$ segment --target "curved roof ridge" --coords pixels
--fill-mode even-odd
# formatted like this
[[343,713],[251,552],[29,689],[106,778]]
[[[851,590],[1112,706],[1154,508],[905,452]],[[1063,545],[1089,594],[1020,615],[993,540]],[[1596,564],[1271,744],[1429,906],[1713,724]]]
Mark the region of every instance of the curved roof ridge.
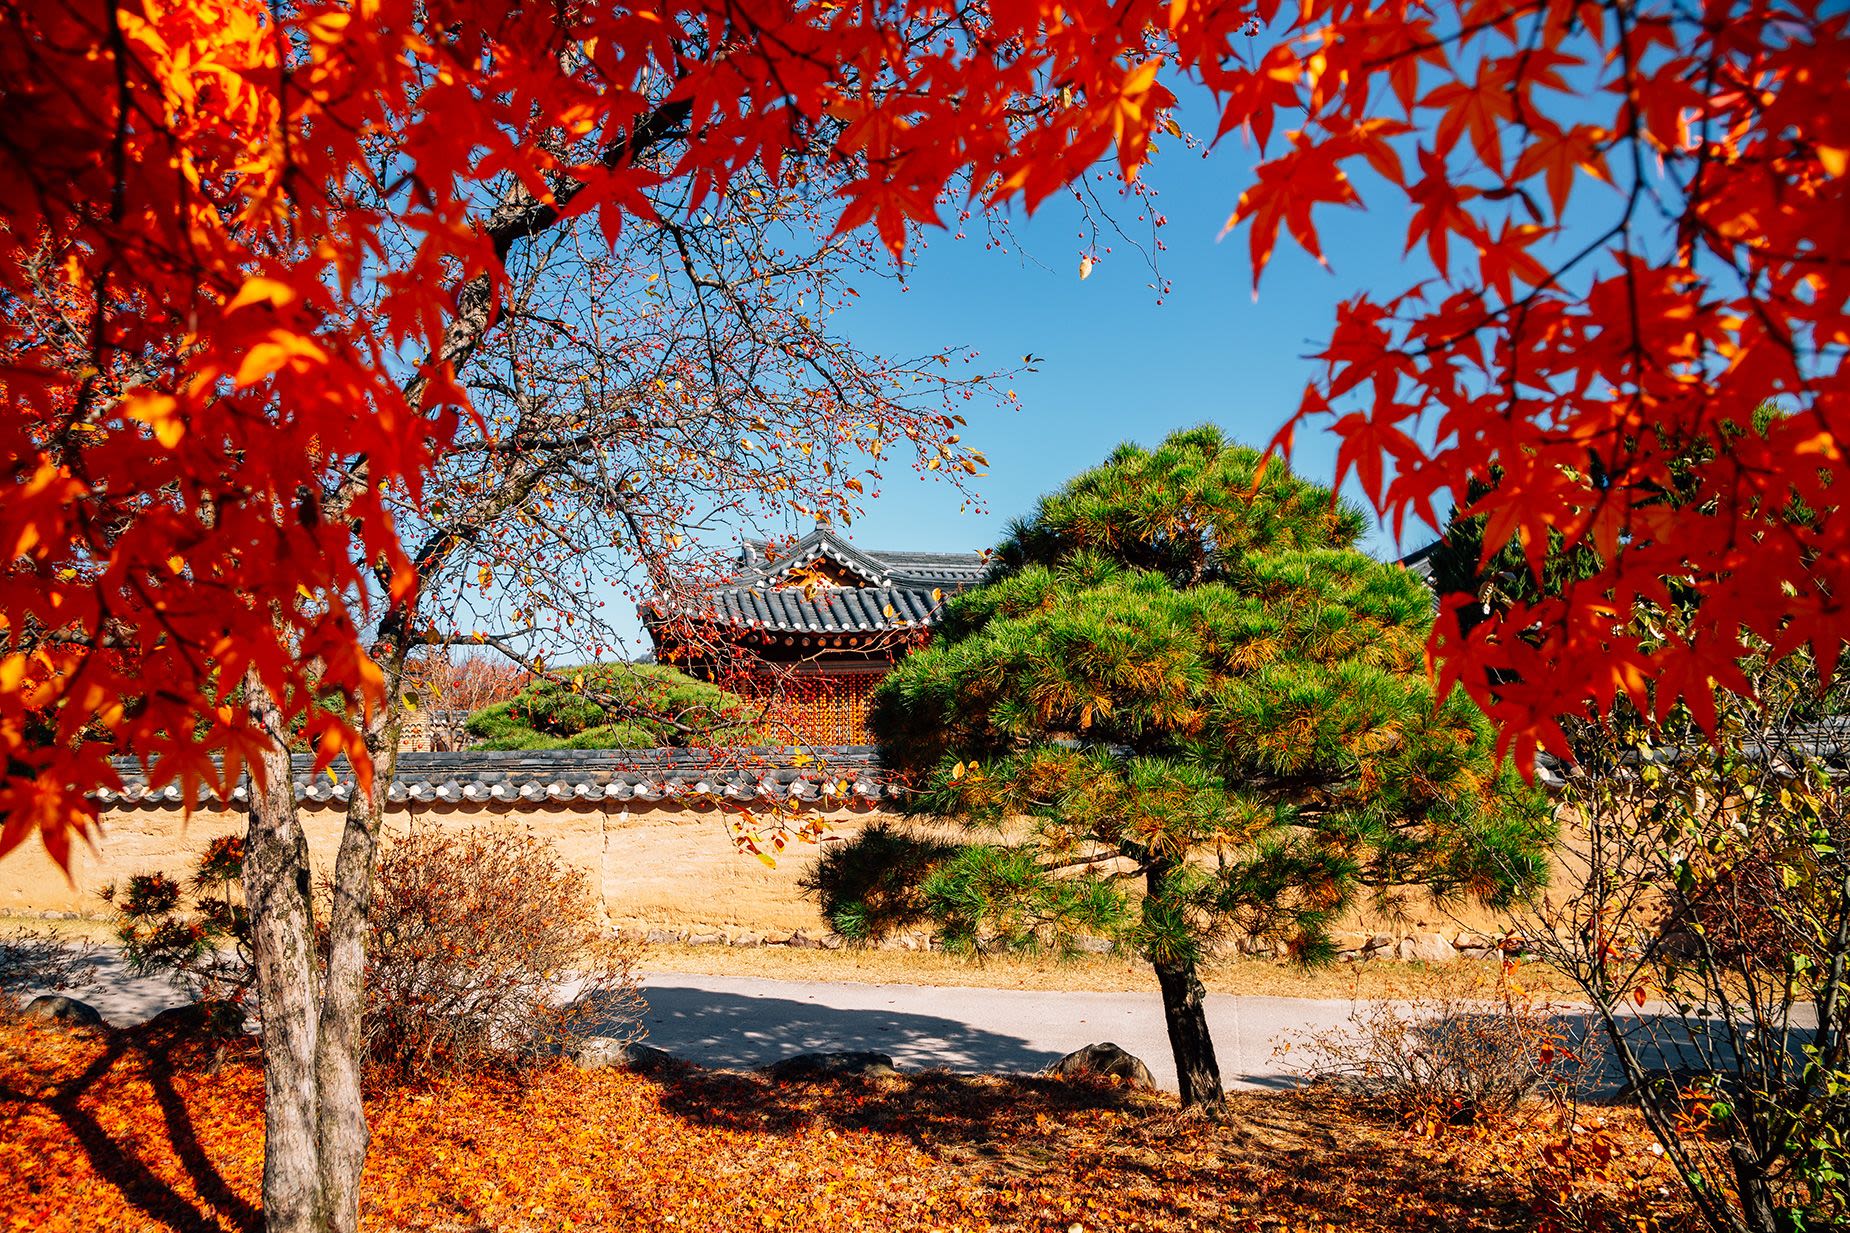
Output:
[[759,585],[787,575],[818,556],[829,559],[864,578],[872,585],[883,585],[891,571],[879,560],[856,547],[835,532],[831,525],[819,523],[813,530],[763,565],[748,569],[735,585]]

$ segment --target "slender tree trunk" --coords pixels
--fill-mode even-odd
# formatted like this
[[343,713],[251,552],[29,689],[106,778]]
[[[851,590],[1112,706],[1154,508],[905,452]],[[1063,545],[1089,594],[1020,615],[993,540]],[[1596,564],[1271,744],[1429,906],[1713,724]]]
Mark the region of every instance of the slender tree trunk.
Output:
[[306,840],[296,810],[287,741],[279,710],[255,670],[246,674],[243,686],[252,717],[271,736],[272,746],[261,758],[262,784],[253,783],[243,876],[251,927],[256,989],[261,1013],[265,1092],[265,1157],[262,1194],[267,1233],[320,1233],[319,1104],[316,1070],[318,1026],[312,885]]
[[398,707],[388,704],[380,721],[368,726],[366,739],[376,767],[371,792],[356,791],[350,800],[334,875],[325,982],[321,1007],[316,1072],[320,1098],[319,1118],[320,1178],[323,1222],[328,1233],[357,1233],[359,1224],[360,1178],[370,1140],[362,1099],[361,1074],[363,1063],[366,947],[386,789],[394,767],[399,726]]
[[1728,1143],[1728,1153],[1737,1184],[1737,1193],[1744,1226],[1753,1233],[1786,1233],[1793,1227],[1778,1210],[1764,1169],[1758,1162],[1751,1146],[1739,1138]]
[[1159,963],[1154,965],[1162,993],[1167,1030],[1178,1075],[1182,1102],[1186,1106],[1217,1114],[1225,1111],[1222,1083],[1205,1013],[1205,991],[1192,960],[1178,963]]
[[[1226,1111],[1222,1083],[1205,1012],[1205,990],[1192,957],[1169,960],[1152,960],[1162,994],[1167,1031],[1178,1076],[1181,1098],[1185,1107],[1200,1109],[1217,1116]],[[1176,870],[1167,861],[1152,861],[1145,870],[1148,904],[1161,903],[1166,893],[1165,884]]]

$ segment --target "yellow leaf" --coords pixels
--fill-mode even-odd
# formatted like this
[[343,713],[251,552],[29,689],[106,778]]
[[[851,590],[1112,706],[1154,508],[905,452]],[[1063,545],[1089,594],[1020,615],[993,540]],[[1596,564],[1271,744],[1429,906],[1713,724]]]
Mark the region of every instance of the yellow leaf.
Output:
[[149,424],[161,446],[171,449],[176,446],[185,434],[187,426],[184,416],[180,413],[178,401],[172,395],[154,392],[143,392],[131,395],[123,400],[122,411],[127,418]]
[[246,353],[233,379],[238,386],[248,386],[264,379],[278,370],[299,360],[321,362],[328,358],[327,352],[310,337],[289,330],[275,329],[268,332],[268,340],[252,346]]
[[243,307],[258,303],[267,303],[273,306],[282,306],[298,298],[298,294],[294,288],[280,281],[264,277],[254,277],[246,281],[234,297],[226,304],[225,312],[229,313]]
[[959,780],[966,774],[966,765],[963,761],[959,761],[954,767],[951,774],[952,780]]
[[1842,177],[1850,166],[1850,148],[1821,146],[1817,147],[1818,158],[1828,174],[1834,177]]

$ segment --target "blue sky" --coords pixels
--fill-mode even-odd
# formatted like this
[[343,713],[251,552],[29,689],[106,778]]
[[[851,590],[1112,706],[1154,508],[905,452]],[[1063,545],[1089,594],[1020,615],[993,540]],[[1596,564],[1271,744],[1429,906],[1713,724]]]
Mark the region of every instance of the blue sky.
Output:
[[[994,546],[1009,520],[1030,512],[1036,499],[1103,458],[1122,440],[1152,445],[1173,430],[1212,421],[1236,439],[1264,448],[1289,418],[1320,366],[1311,358],[1329,335],[1338,302],[1366,290],[1388,299],[1435,275],[1424,246],[1405,252],[1411,209],[1404,195],[1359,166],[1350,168],[1365,208],[1320,207],[1314,216],[1329,268],[1321,267],[1282,233],[1255,300],[1247,229],[1222,233],[1260,155],[1236,133],[1205,154],[1169,137],[1143,174],[1166,221],[1156,275],[1144,253],[1124,241],[1090,238],[1071,199],[1057,198],[1032,218],[1013,211],[1014,249],[987,250],[979,221],[964,239],[934,230],[912,254],[904,278],[862,278],[857,301],[834,316],[831,328],[864,350],[902,359],[960,348],[975,349],[980,367],[1006,370],[1031,353],[1038,369],[1014,379],[1018,407],[971,405],[964,441],[987,454],[991,472],[975,483],[986,509],[969,511],[956,488],[894,465],[847,535],[866,548],[957,551]],[[1620,195],[1582,175],[1563,232],[1534,250],[1543,260],[1563,256],[1609,225]],[[1336,438],[1314,425],[1299,431],[1291,464],[1300,474],[1327,484],[1334,478]],[[1361,546],[1389,560],[1430,543],[1437,533],[1410,518],[1402,541],[1375,524]],[[1611,119],[1612,101],[1601,94],[1554,96],[1557,118]],[[1212,133],[1219,115],[1198,89],[1177,113],[1183,129]],[[1127,198],[1118,217],[1135,234],[1144,203]],[[1453,173],[1472,177],[1481,170],[1461,146]],[[1088,279],[1080,278],[1080,259],[1090,251],[1100,256]],[[1344,495],[1367,509],[1357,485],[1349,483]]]
[[[1005,368],[1028,353],[1042,358],[1037,371],[1013,381],[1021,407],[972,411],[966,441],[988,454],[992,472],[978,482],[988,513],[959,512],[960,497],[946,484],[895,471],[848,534],[866,547],[953,550],[993,545],[1008,519],[1127,439],[1150,445],[1174,429],[1212,420],[1238,439],[1263,448],[1294,410],[1338,301],[1364,288],[1403,289],[1430,271],[1420,250],[1403,261],[1406,215],[1386,192],[1364,193],[1371,209],[1319,212],[1329,271],[1282,237],[1255,302],[1246,230],[1220,235],[1256,157],[1236,135],[1205,157],[1170,139],[1145,174],[1167,219],[1158,266],[1174,289],[1160,301],[1145,257],[1119,241],[1082,282],[1078,262],[1089,246],[1071,202],[1053,203],[1034,217],[1013,216],[1022,252],[989,252],[975,230],[963,240],[934,231],[901,284],[864,281],[856,308],[838,315],[837,328],[865,348],[908,356],[955,346],[975,347],[982,363]],[[1293,461],[1298,471],[1328,483],[1334,474],[1335,440],[1322,432],[1300,433]],[[1392,552],[1392,536],[1379,531],[1367,543],[1373,552]],[[1407,549],[1425,544],[1431,534],[1409,525]],[[1139,206],[1129,201],[1125,229],[1133,230]]]

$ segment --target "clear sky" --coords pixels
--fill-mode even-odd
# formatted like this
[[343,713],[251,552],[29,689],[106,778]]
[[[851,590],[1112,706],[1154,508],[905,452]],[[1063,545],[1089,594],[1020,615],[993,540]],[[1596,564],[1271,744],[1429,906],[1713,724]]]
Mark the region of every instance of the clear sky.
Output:
[[[1158,268],[1174,289],[1160,301],[1146,257],[1118,241],[1082,282],[1078,263],[1089,247],[1071,202],[1054,203],[1032,218],[1013,218],[1023,252],[986,252],[983,236],[931,232],[902,285],[865,280],[855,309],[838,314],[835,326],[862,347],[910,356],[956,346],[975,347],[981,364],[1007,368],[1029,353],[1041,358],[1037,372],[1015,380],[1020,408],[971,411],[965,440],[988,455],[992,472],[978,482],[988,513],[959,512],[960,498],[947,484],[896,471],[848,535],[865,547],[952,550],[991,546],[1009,518],[1028,512],[1036,498],[1102,458],[1121,440],[1152,444],[1174,429],[1212,420],[1237,439],[1262,448],[1285,422],[1317,366],[1310,358],[1331,326],[1335,303],[1363,288],[1402,290],[1430,271],[1420,250],[1403,260],[1407,218],[1386,192],[1374,193],[1368,210],[1319,211],[1330,270],[1324,270],[1282,235],[1255,302],[1246,229],[1220,236],[1255,157],[1236,134],[1205,157],[1171,138],[1145,173],[1167,218]],[[1302,473],[1327,483],[1334,475],[1334,439],[1318,431],[1300,434],[1292,464]],[[1366,545],[1381,555],[1393,552],[1392,536],[1377,532]],[[1409,525],[1407,550],[1424,545],[1431,533]],[[1138,203],[1126,202],[1126,230],[1135,229]],[[1211,115],[1192,118],[1211,133]]]
[[[1018,407],[971,405],[963,440],[986,454],[992,467],[975,485],[986,508],[970,511],[951,485],[890,464],[882,487],[847,532],[852,541],[871,549],[972,550],[995,545],[1009,520],[1030,512],[1035,501],[1127,440],[1151,446],[1176,429],[1213,421],[1236,440],[1264,448],[1289,418],[1320,366],[1312,357],[1331,332],[1337,303],[1366,289],[1388,299],[1435,275],[1423,244],[1405,252],[1410,209],[1404,196],[1359,166],[1350,169],[1366,209],[1319,207],[1314,217],[1329,268],[1321,267],[1282,232],[1255,299],[1248,231],[1224,229],[1260,155],[1236,132],[1207,152],[1166,137],[1143,174],[1166,221],[1154,273],[1145,253],[1121,239],[1092,239],[1070,198],[1055,198],[1036,216],[1010,215],[1017,244],[1009,252],[986,249],[984,231],[974,220],[965,239],[932,230],[901,279],[864,278],[852,308],[840,310],[830,326],[860,348],[901,359],[961,348],[975,349],[980,367],[1009,370],[1031,353],[1038,369],[1014,379]],[[1562,233],[1533,250],[1546,262],[1609,225],[1620,196],[1609,187],[1587,184],[1584,172]],[[1291,465],[1301,474],[1327,484],[1334,478],[1336,438],[1316,426],[1305,426],[1298,434]],[[1389,560],[1430,543],[1437,533],[1410,519],[1401,542],[1373,522],[1362,547]],[[1204,92],[1185,98],[1177,119],[1190,132],[1213,133],[1219,115]],[[1608,121],[1613,104],[1599,93],[1583,93],[1561,101],[1565,110]],[[1127,197],[1118,213],[1125,230],[1149,239],[1141,202]],[[1080,261],[1089,252],[1099,259],[1083,280]],[[1344,492],[1357,506],[1368,507],[1352,482]],[[1096,186],[1111,200],[1116,185]]]

